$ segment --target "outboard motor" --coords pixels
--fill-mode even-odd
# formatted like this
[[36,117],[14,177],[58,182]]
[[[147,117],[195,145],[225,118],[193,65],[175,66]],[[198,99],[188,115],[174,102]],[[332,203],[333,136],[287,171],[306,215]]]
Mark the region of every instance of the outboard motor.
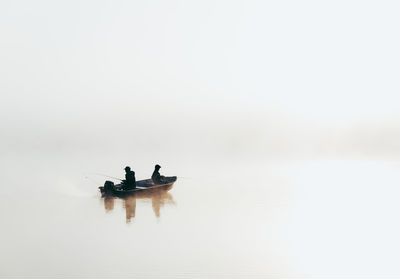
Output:
[[114,187],[114,183],[111,181],[105,181],[104,186],[104,192],[109,193],[110,191],[111,193]]

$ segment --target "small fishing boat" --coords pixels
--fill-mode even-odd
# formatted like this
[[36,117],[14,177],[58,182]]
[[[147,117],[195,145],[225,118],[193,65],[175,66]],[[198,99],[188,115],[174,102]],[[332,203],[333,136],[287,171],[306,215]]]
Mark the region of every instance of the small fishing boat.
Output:
[[150,179],[141,180],[136,182],[136,188],[127,190],[123,188],[123,184],[118,184],[114,185],[113,181],[106,181],[104,186],[99,187],[100,191],[103,195],[107,195],[122,196],[133,194],[140,192],[150,192],[156,190],[170,190],[177,179],[176,175],[171,177],[163,177],[163,184],[154,184],[152,180]]

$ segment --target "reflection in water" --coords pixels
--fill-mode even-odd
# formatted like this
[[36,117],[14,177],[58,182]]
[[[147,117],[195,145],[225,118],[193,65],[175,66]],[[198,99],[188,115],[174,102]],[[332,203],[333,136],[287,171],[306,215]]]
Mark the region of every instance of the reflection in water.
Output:
[[104,198],[104,205],[106,212],[112,211],[114,208],[114,197],[106,196]]
[[115,199],[123,199],[123,206],[126,212],[126,222],[130,223],[131,219],[135,217],[136,211],[136,199],[151,199],[152,205],[153,210],[156,217],[159,218],[160,216],[160,209],[166,204],[175,204],[173,197],[168,191],[172,188],[172,186],[167,189],[157,189],[149,190],[141,192],[137,192],[131,195],[124,197],[104,196],[102,197],[104,205],[106,212],[111,212],[114,208]]

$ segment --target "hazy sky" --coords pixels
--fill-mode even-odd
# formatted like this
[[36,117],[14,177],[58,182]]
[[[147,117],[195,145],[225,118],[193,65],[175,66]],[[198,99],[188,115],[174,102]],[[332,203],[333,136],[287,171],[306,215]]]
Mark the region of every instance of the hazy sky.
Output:
[[[254,262],[261,271],[283,271],[280,276],[262,274],[261,278],[389,278],[398,275],[399,250],[398,203],[400,148],[400,1],[391,0],[277,0],[271,1],[185,0],[67,0],[0,0],[0,162],[2,189],[0,200],[1,239],[0,262],[5,263],[2,278],[26,278],[95,277],[94,272],[111,279],[120,276],[173,273],[194,277],[185,263],[196,263],[194,269],[212,273],[224,265],[238,277],[246,277],[236,272],[245,264],[244,274],[251,277]],[[150,204],[138,204],[137,219],[145,221],[126,228],[124,208],[117,203],[113,214],[104,215],[103,203],[94,198],[105,178],[101,176],[93,183],[84,177],[95,172],[122,178],[124,165],[132,166],[138,180],[150,177],[155,162],[163,165],[162,174],[179,176],[179,180],[172,194],[177,205],[161,212],[162,219],[157,225]],[[133,254],[138,260],[138,268],[125,263]],[[113,235],[117,236],[113,242],[103,240]],[[395,166],[383,160],[395,160]]]
[[[374,136],[382,132],[399,136],[399,80],[400,70],[399,5],[397,1],[351,1],[3,1],[0,5],[0,87],[1,97],[0,112],[4,143],[13,143],[24,138],[41,137],[49,141],[49,135],[63,137],[82,133],[87,137],[95,133],[96,137],[109,133],[125,134],[138,133],[153,135],[161,129],[164,133],[186,131],[196,136],[216,133],[246,144],[242,138],[259,138],[258,146],[262,145],[266,137],[279,142],[300,134],[306,138],[321,137],[327,131],[330,145],[332,130],[353,138],[357,130]],[[397,137],[388,151],[398,149]],[[377,138],[378,145],[386,145]]]

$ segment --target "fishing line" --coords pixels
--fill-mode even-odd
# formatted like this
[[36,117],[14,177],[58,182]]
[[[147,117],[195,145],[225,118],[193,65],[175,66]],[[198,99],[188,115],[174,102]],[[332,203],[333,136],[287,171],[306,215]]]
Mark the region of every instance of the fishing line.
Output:
[[93,183],[97,185],[101,185],[101,183],[99,183],[92,179],[86,176],[85,175],[85,179],[86,179]]
[[122,179],[111,176],[105,175],[106,174],[96,173],[91,173],[88,175],[94,175],[103,176],[108,178],[115,179],[120,181],[124,181]]

